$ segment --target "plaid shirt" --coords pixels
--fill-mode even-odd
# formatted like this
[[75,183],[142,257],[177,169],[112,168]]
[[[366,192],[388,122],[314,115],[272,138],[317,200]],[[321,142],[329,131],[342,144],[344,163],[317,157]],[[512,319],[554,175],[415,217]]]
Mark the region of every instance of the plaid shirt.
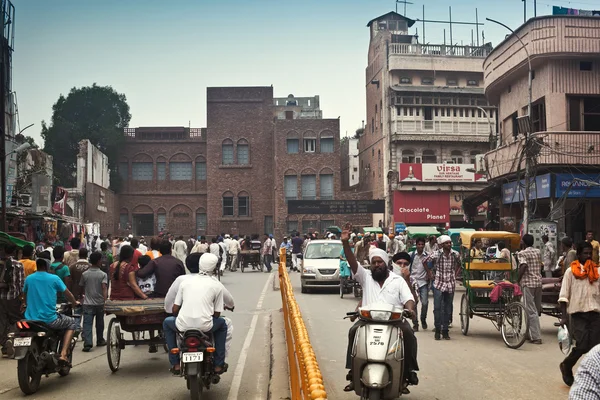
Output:
[[591,350],[589,352],[581,363],[576,373],[574,383],[570,390],[569,397],[570,400],[600,399],[600,345],[597,345]]
[[542,287],[542,280],[541,271],[543,264],[540,250],[533,247],[529,247],[518,253],[519,266],[523,265],[527,265],[527,268],[520,281],[520,286],[533,288]]
[[[22,293],[24,284],[24,269],[23,264],[11,257],[10,257],[12,264],[13,271],[12,272],[12,282],[8,282],[8,290],[0,290],[0,299],[5,300],[14,300],[19,298]],[[8,271],[5,273],[8,274]]]
[[435,265],[435,274],[433,286],[442,292],[454,293],[455,288],[456,272],[460,269],[461,265],[460,255],[452,249],[447,257],[443,250],[438,250],[423,261],[423,263],[430,261]]

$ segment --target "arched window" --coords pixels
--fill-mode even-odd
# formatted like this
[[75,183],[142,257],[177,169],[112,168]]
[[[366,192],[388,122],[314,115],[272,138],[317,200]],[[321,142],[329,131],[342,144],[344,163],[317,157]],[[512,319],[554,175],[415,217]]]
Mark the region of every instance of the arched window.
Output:
[[285,198],[286,202],[290,200],[298,200],[297,174],[290,172],[288,175],[287,171],[284,177],[284,190]]
[[195,162],[196,180],[199,181],[206,181],[207,177],[206,160],[202,157],[198,157]]
[[222,197],[222,202],[223,216],[234,216],[234,197],[233,193],[229,192],[225,192]]
[[243,217],[247,217],[251,215],[250,210],[250,196],[247,192],[243,191],[238,194],[238,216]]
[[237,164],[240,165],[248,165],[250,164],[249,153],[249,145],[248,141],[244,139],[240,139],[237,143]]
[[415,161],[415,155],[413,150],[402,150],[402,163],[414,163]]
[[157,174],[157,179],[158,181],[162,181],[166,180],[166,158],[164,157],[158,157],[156,162]]
[[334,200],[334,178],[333,171],[329,169],[320,172],[319,178],[320,188],[320,200]]
[[203,208],[198,208],[196,212],[196,233],[197,235],[204,234],[206,230],[207,224],[207,217],[206,210]]
[[463,162],[463,155],[462,151],[457,150],[453,150],[451,153],[451,159],[454,164],[462,164]]
[[127,209],[123,208],[120,212],[120,220],[119,218],[120,225],[120,229],[124,229],[122,230],[128,229],[129,221],[129,214]]
[[157,226],[159,233],[165,231],[166,229],[166,211],[162,208],[158,210],[157,215]]
[[437,157],[435,151],[431,150],[424,150],[422,154],[422,162],[425,163],[437,163]]
[[470,153],[470,163],[472,164],[476,164],[477,162],[477,155],[481,154],[481,151],[476,150],[472,150]]
[[222,164],[225,165],[233,165],[234,163],[234,146],[233,141],[229,140],[231,139],[227,139],[223,141],[222,146]]
[[327,130],[327,131],[322,132],[320,135],[320,152],[323,153],[333,153],[334,151],[334,137],[332,132]]

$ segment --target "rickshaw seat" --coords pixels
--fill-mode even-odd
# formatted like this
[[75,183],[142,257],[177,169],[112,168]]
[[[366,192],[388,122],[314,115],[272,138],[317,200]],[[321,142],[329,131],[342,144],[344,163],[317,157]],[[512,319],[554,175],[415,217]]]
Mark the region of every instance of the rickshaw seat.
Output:
[[506,263],[484,262],[477,262],[471,261],[466,268],[467,270],[488,271],[512,271],[512,263]]
[[[494,287],[495,286],[490,284],[495,281],[492,280],[467,280],[469,281],[465,281],[465,286],[470,288],[473,289],[477,289],[481,290],[484,289],[489,290],[491,291]],[[504,282],[508,283],[512,283],[510,281],[506,280],[504,280]]]

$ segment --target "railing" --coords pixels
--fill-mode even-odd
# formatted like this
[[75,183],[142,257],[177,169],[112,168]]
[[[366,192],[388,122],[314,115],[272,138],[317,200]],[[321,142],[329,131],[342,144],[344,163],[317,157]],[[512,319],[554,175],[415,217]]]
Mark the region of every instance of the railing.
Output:
[[491,52],[491,48],[483,46],[478,47],[474,46],[434,45],[411,44],[397,43],[389,44],[389,54],[396,54],[420,55],[427,56],[443,56],[466,57],[485,58]]
[[[490,123],[485,119],[481,121],[428,121],[424,120],[420,121],[410,121],[398,120],[395,125],[397,134],[418,134],[420,133],[428,135],[432,133],[463,134],[468,134],[480,136],[485,140],[489,140],[490,127]],[[495,121],[492,121],[491,128],[495,135]]]
[[294,296],[291,282],[286,267],[286,249],[280,249],[279,276],[285,326],[285,332],[289,367],[291,400],[306,400],[327,399],[327,394],[324,387],[322,377],[315,354],[311,345],[307,330],[304,324],[300,310]]

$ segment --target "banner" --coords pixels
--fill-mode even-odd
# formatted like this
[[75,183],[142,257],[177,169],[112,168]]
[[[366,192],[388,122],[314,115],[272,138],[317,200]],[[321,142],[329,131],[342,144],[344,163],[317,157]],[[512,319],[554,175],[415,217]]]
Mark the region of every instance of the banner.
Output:
[[487,182],[487,175],[478,174],[474,173],[475,168],[475,164],[429,164],[407,163],[401,163],[399,166],[399,181],[404,183],[417,182],[435,182],[462,183]]
[[567,193],[567,198],[596,198],[600,197],[600,175],[570,174],[556,174],[556,184],[555,195],[557,199],[563,196]]
[[[551,192],[551,174],[543,174],[545,175],[537,176],[530,180],[530,188],[529,199],[533,200],[537,199],[550,198]],[[502,204],[510,204],[518,202],[522,202],[525,197],[525,180],[521,180],[518,182],[516,181],[507,183],[502,185]]]
[[402,221],[406,224],[439,224],[449,222],[449,210],[450,206],[448,192],[428,191],[396,191],[394,194],[394,221]]
[[61,214],[65,214],[66,205],[68,193],[67,192],[63,187],[57,187],[54,202],[52,209],[54,213]]
[[385,200],[288,200],[288,214],[370,214],[385,213]]

